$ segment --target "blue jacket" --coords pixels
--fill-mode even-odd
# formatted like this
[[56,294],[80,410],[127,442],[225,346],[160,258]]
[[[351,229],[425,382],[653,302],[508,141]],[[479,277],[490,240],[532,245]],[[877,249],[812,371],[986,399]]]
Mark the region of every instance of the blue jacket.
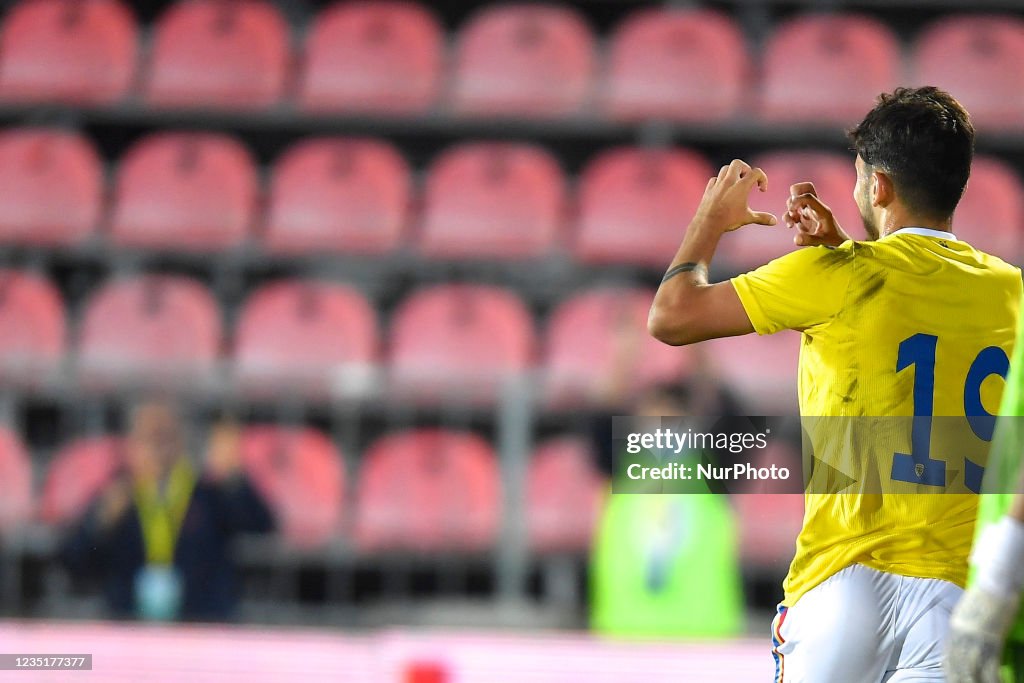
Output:
[[[200,479],[196,483],[175,550],[174,564],[182,576],[184,589],[181,619],[187,621],[226,621],[232,619],[237,603],[236,575],[230,557],[230,547],[234,536],[241,532],[270,532],[273,527],[271,513],[259,495],[243,476],[226,482],[216,483]],[[139,517],[133,503],[119,520],[103,531],[97,522],[99,498],[79,526],[67,537],[62,549],[63,560],[75,577],[98,579],[102,585],[108,607],[113,617],[130,618],[135,616],[134,580],[146,562]]]

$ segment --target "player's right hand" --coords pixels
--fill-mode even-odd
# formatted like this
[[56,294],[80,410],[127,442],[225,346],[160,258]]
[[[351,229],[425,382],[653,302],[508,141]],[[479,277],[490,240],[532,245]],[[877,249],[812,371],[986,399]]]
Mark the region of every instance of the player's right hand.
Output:
[[787,202],[787,211],[784,217],[785,225],[791,229],[795,228],[794,243],[799,246],[815,246],[820,245],[837,246],[850,239],[836,220],[830,208],[818,199],[818,196],[812,182],[804,182],[791,185],[790,196]]
[[950,623],[950,634],[944,658],[944,669],[948,683],[1001,683],[1000,670],[1001,658],[1008,632],[1017,615],[1020,600],[1020,596],[998,595],[975,585],[966,590],[953,612]]

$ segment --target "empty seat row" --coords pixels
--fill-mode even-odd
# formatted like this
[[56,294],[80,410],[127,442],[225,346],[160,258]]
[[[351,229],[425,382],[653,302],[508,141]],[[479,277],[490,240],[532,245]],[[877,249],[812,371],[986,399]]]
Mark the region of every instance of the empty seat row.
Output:
[[0,98],[9,101],[63,101],[89,104],[122,102],[138,84],[142,97],[152,106],[256,108],[270,106],[292,97],[307,111],[425,113],[444,101],[456,111],[473,115],[564,116],[588,111],[596,101],[608,116],[628,119],[649,117],[719,121],[753,105],[767,120],[849,122],[862,115],[875,95],[905,81],[945,86],[964,101],[983,125],[1020,128],[1024,104],[1015,80],[1024,65],[1024,20],[1009,15],[947,16],[924,29],[916,39],[905,69],[899,40],[889,27],[873,18],[854,14],[809,14],[784,22],[770,35],[756,71],[746,38],[733,18],[713,11],[647,8],[634,12],[612,31],[606,60],[598,57],[597,38],[580,12],[560,5],[501,3],[480,9],[461,27],[449,57],[442,26],[426,5],[400,0],[338,2],[323,9],[313,20],[300,48],[292,50],[290,26],[269,0],[181,0],[170,7],[156,23],[148,55],[138,48],[139,29],[128,7],[118,0],[23,0],[9,12],[0,31]]
[[[550,400],[570,403],[595,398],[616,375],[630,378],[623,392],[685,377],[692,367],[691,351],[662,345],[646,335],[646,317],[653,293],[643,288],[598,288],[568,297],[548,318],[542,343],[538,341],[533,317],[523,302],[510,290],[484,285],[440,285],[419,289],[399,304],[391,316],[386,343],[381,342],[376,311],[358,290],[343,284],[311,280],[279,280],[253,291],[239,312],[228,354],[239,387],[256,395],[287,392],[315,395],[333,392],[364,394],[378,381],[414,399],[428,400],[460,391],[469,399],[491,400],[505,377],[541,366]],[[59,293],[44,277],[22,271],[0,270],[0,375],[9,381],[36,382],[59,371],[71,347],[80,380],[98,386],[138,381],[168,381],[211,377],[225,349],[221,310],[211,292],[198,281],[173,275],[147,275],[112,280],[91,294],[72,333]],[[625,355],[616,346],[625,333],[636,337],[641,352]],[[387,368],[383,374],[373,372],[379,365]]]
[[[348,535],[364,550],[474,550],[494,546],[499,533],[502,495],[498,459],[492,445],[474,433],[425,428],[386,435],[369,445],[361,461],[351,501],[342,452],[326,434],[311,428],[256,425],[245,428],[241,442],[243,468],[274,511],[281,534],[295,546],[315,546]],[[24,446],[12,431],[0,428],[0,519],[0,532],[34,518],[51,525],[66,525],[79,520],[93,500],[120,471],[126,442],[115,436],[88,437],[70,442],[57,453],[47,470],[37,502],[33,497],[30,461]],[[528,462],[525,509],[530,546],[536,550],[581,549],[587,547],[606,487],[586,443],[568,435],[539,443]]]
[[[301,141],[283,153],[273,166],[265,193],[251,154],[237,139],[222,134],[169,132],[142,138],[122,156],[107,198],[102,161],[89,141],[74,132],[21,127],[0,133],[0,244],[73,245],[102,236],[121,248],[209,252],[256,244],[276,254],[384,254],[408,243],[429,259],[533,258],[557,250],[569,250],[583,263],[627,263],[660,268],[668,264],[714,170],[708,161],[692,150],[617,147],[596,155],[582,171],[574,197],[558,161],[542,147],[523,143],[467,142],[443,151],[428,168],[421,189],[416,187],[408,163],[394,147],[382,140],[359,138],[318,138]],[[954,226],[959,236],[982,249],[1011,260],[1018,258],[1024,221],[1024,187],[1013,169],[997,158],[979,157]],[[856,178],[851,158],[837,153],[779,150],[750,160],[769,174],[769,192],[752,196],[754,208],[782,214],[791,183],[810,180],[852,235],[860,234],[860,215],[851,195]],[[783,227],[740,230],[724,239],[718,257],[738,269],[753,268],[792,249],[792,236]]]

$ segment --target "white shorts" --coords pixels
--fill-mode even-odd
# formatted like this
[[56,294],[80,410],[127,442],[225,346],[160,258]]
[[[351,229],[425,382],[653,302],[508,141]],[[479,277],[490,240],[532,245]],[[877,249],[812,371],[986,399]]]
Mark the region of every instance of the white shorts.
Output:
[[805,594],[791,608],[781,607],[772,625],[773,651],[776,662],[776,683],[903,683],[943,681],[942,656],[951,612],[963,590],[948,581],[906,577],[874,570],[861,565],[853,565],[842,570]]

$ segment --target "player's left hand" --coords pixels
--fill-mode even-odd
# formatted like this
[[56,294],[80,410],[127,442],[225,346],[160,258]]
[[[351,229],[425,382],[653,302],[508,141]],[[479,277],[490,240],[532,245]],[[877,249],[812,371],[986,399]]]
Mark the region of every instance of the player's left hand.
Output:
[[974,585],[966,591],[953,611],[950,624],[950,634],[944,658],[944,669],[948,683],[1001,683],[1000,671],[1001,657],[1009,629],[1016,618],[1021,596],[998,595]]
[[763,192],[767,190],[767,175],[759,168],[753,167],[739,159],[735,159],[729,165],[721,167],[718,176],[710,179],[704,193],[696,215],[698,220],[706,221],[724,231],[733,231],[747,224],[774,225],[779,221],[774,215],[766,212],[754,211],[750,208],[748,199],[751,188],[755,185]]

